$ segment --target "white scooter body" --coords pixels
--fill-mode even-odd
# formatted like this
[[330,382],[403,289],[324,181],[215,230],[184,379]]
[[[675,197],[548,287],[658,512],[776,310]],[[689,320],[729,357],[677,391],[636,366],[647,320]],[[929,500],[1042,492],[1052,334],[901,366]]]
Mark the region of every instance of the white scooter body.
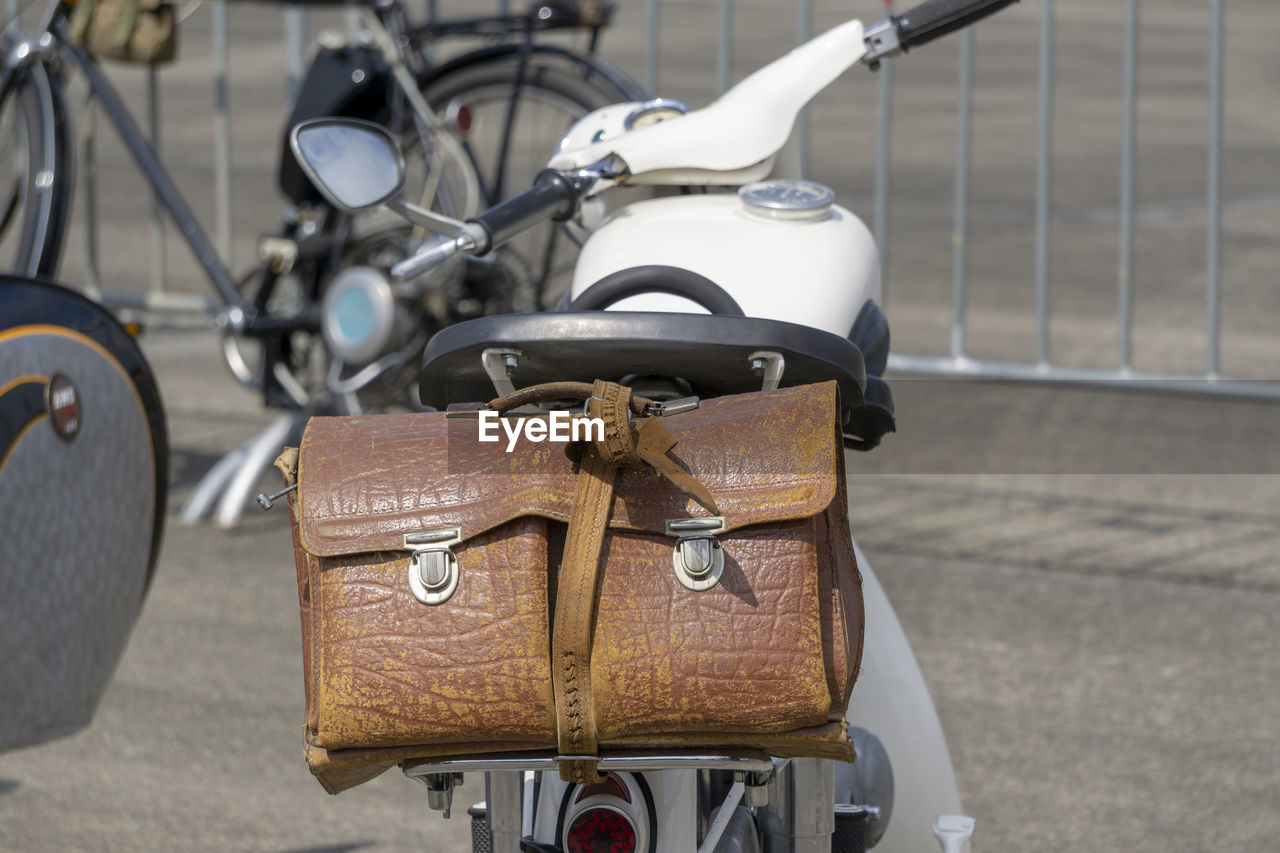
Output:
[[[619,208],[593,231],[581,253],[570,290],[573,297],[609,274],[636,266],[661,265],[690,269],[726,289],[747,315],[793,322],[846,336],[865,301],[879,298],[880,280],[875,242],[863,222],[838,204],[814,217],[781,218],[729,194],[699,194],[640,201]],[[631,173],[627,185],[742,185],[767,176],[803,105],[865,54],[863,25],[857,20],[839,25],[745,78],[709,107],[630,131],[626,120],[646,105],[638,103],[607,106],[579,120],[568,132],[548,166],[558,169],[578,168],[611,157],[621,158]],[[686,299],[666,294],[650,294],[619,301],[613,310],[690,312],[705,310]],[[584,213],[589,225],[594,212],[589,205]],[[785,283],[785,298],[779,299],[779,283]]]
[[[865,301],[880,298],[880,272],[875,242],[865,225],[848,210],[833,204],[826,214],[807,219],[784,219],[748,204],[735,193],[681,195],[624,203],[597,225],[581,251],[571,288],[573,298],[609,274],[637,266],[660,265],[689,269],[715,282],[737,301],[745,315],[798,323],[846,337]],[[862,25],[854,20],[833,29],[750,76],[708,108],[628,132],[623,123],[641,104],[614,105],[588,115],[573,126],[549,166],[563,171],[615,157],[630,169],[627,185],[735,185],[764,178],[787,137],[801,107],[864,54]],[[866,612],[864,656],[848,712],[849,723],[869,730],[883,742],[892,763],[895,795],[890,823],[876,850],[888,853],[935,849],[934,821],[939,815],[960,814],[961,806],[945,739],[926,685],[907,638],[874,572],[859,550]],[[695,850],[696,798],[690,796],[693,770],[648,774],[658,808],[659,851]],[[656,293],[628,297],[608,310],[706,312],[704,308],[678,296]],[[554,805],[561,801],[563,783],[547,777],[532,829],[537,840],[554,843]]]
[[[628,205],[608,218],[593,232],[581,251],[572,282],[572,297],[612,273],[637,266],[660,265],[688,269],[713,281],[734,297],[746,316],[774,319],[814,327],[843,337],[848,335],[860,309],[868,299],[878,299],[880,275],[874,238],[864,224],[849,211],[835,204],[819,219],[775,220],[742,201],[735,193],[657,198]],[[704,308],[678,296],[656,293],[629,297],[612,305],[612,310],[636,311],[705,312]]]

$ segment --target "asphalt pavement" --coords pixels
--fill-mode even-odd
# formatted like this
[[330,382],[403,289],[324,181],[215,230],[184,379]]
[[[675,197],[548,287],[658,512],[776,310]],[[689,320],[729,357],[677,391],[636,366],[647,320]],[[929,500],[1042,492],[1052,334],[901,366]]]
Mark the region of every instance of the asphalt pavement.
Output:
[[[849,456],[853,530],[884,583],[918,655],[948,736],[966,811],[979,819],[975,850],[1274,850],[1280,827],[1280,408],[1257,402],[895,377],[899,430],[871,454]],[[335,798],[311,780],[301,756],[302,689],[296,591],[286,514],[251,510],[235,530],[179,524],[175,511],[210,464],[266,425],[272,416],[225,371],[212,333],[155,329],[142,342],[161,379],[173,448],[171,509],[159,571],[120,668],[90,728],[56,742],[0,756],[0,849],[19,851],[468,851],[463,807],[447,822],[427,810],[425,791],[396,772]],[[1203,3],[1178,0],[1144,16],[1141,129],[1138,366],[1196,371],[1203,357]],[[1054,238],[1054,356],[1087,367],[1114,363],[1119,3],[1059,4],[1060,104]],[[980,32],[971,339],[978,355],[1026,359],[1031,351],[1030,229],[1036,3],[1022,3]],[[1242,0],[1229,14],[1225,366],[1234,375],[1275,378],[1280,361],[1274,276],[1280,220],[1280,131],[1271,4]],[[899,67],[889,314],[899,351],[945,352],[948,336],[955,44],[939,43]],[[233,7],[236,268],[251,262],[255,235],[273,229],[281,203],[273,184],[283,111],[278,8]],[[207,12],[188,21],[183,62],[163,72],[164,154],[203,220],[211,223]],[[866,75],[851,74],[815,107],[814,176],[837,186],[843,203],[869,213],[871,105]],[[103,142],[104,282],[135,294],[147,287],[148,203],[121,150]],[[697,105],[713,93],[712,3],[663,3],[664,90]],[[759,2],[738,4],[738,77],[794,40],[795,10]],[[643,3],[625,3],[605,51],[637,75],[642,66]],[[199,272],[174,242],[167,267],[170,287],[200,294]],[[66,281],[83,284],[82,235],[76,230],[63,271]],[[126,69],[113,74],[138,106],[142,73]],[[476,778],[457,791],[459,807],[484,797]],[[818,27],[851,11],[818,3]],[[859,0],[852,12],[875,16],[880,4]]]

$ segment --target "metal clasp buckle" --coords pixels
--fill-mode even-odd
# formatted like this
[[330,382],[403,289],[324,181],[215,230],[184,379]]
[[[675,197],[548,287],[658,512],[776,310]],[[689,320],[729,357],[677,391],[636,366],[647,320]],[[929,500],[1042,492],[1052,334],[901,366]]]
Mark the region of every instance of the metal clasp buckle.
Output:
[[408,570],[408,583],[413,596],[423,604],[438,605],[448,600],[456,589],[459,576],[459,566],[457,558],[451,548],[461,542],[461,527],[452,527],[406,534],[403,538],[403,547],[411,552]]
[[724,516],[692,518],[667,519],[665,523],[665,534],[679,539],[673,551],[673,565],[677,578],[683,586],[694,591],[706,591],[719,583],[724,568],[724,551],[716,536],[726,531],[726,525]]

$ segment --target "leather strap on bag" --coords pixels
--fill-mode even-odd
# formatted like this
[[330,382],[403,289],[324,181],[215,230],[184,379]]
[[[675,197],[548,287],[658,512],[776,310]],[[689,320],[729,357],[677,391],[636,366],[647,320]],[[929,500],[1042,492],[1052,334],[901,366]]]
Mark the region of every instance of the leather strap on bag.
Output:
[[616,466],[604,460],[594,446],[588,446],[582,455],[558,582],[552,639],[553,693],[556,705],[558,748],[561,755],[584,757],[560,762],[561,777],[566,781],[587,784],[600,781],[596,761],[590,758],[597,752],[597,736],[594,718],[590,662],[600,557],[612,502]]
[[552,636],[553,686],[557,718],[558,748],[561,755],[560,773],[563,780],[587,785],[601,780],[596,757],[597,745],[590,667],[601,553],[612,507],[617,468],[651,465],[697,501],[718,514],[714,501],[704,487],[666,455],[677,441],[655,418],[644,419],[637,431],[632,429],[633,400],[629,387],[597,380],[591,388],[586,408],[588,417],[600,418],[604,424],[603,438],[583,448],[559,575]]
[[678,441],[655,417],[644,417],[636,431],[632,432],[630,414],[641,416],[661,413],[662,405],[647,398],[631,394],[631,388],[597,379],[594,385],[581,382],[553,382],[528,387],[494,399],[487,404],[490,409],[503,413],[527,405],[550,400],[583,399],[587,401],[586,416],[603,420],[605,427],[604,440],[598,443],[597,447],[604,459],[619,467],[641,467],[647,463],[687,495],[714,514],[720,514],[711,495],[693,476],[679,466],[668,454]]

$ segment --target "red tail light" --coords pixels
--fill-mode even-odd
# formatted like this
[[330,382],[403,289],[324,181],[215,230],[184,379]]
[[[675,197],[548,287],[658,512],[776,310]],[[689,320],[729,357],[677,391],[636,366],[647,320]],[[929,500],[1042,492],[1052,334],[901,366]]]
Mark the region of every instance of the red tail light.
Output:
[[447,123],[456,134],[463,136],[470,132],[473,122],[473,115],[470,106],[456,99],[448,105],[445,112],[445,118]]
[[567,831],[567,853],[635,853],[637,846],[636,830],[629,818],[620,811],[609,807],[596,807],[585,810],[574,818]]

